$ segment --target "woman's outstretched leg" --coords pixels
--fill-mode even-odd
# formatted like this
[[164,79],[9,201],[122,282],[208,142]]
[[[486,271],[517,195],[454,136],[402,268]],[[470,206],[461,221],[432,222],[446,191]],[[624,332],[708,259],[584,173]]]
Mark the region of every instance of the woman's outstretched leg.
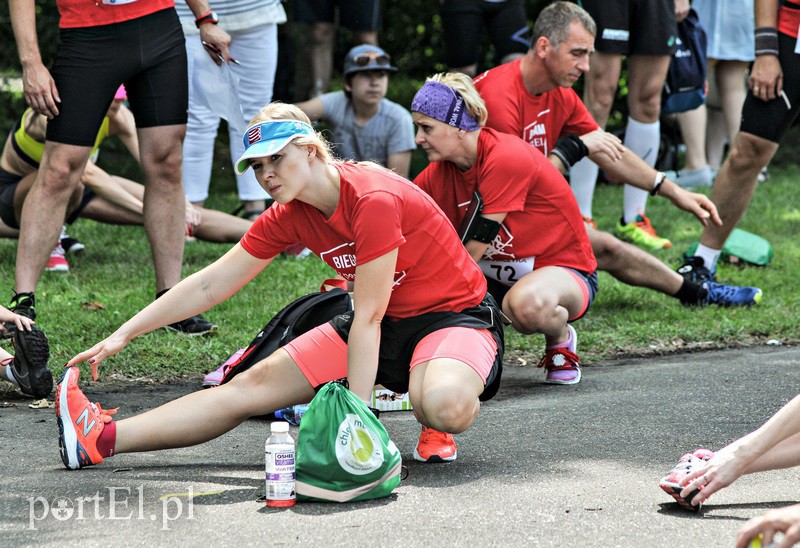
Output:
[[287,406],[310,401],[314,394],[313,388],[295,363],[283,349],[278,351],[235,378],[229,383],[213,389],[192,393],[147,412],[118,422],[112,420],[110,413],[89,402],[77,386],[78,371],[76,367],[68,368],[58,388],[56,410],[59,420],[61,455],[66,467],[74,469],[102,462],[103,458],[119,453],[158,450],[195,445],[215,438],[231,430],[249,417],[268,413]]

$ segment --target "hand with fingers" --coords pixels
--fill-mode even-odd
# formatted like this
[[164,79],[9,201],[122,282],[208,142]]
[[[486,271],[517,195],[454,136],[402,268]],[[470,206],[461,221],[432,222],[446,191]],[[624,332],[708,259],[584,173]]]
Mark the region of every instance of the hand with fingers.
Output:
[[617,161],[621,159],[622,155],[626,153],[627,149],[618,137],[602,129],[598,129],[589,133],[580,136],[581,141],[586,145],[590,155],[597,153],[604,153],[610,157],[613,161]]
[[683,189],[677,185],[671,182],[670,186],[662,185],[662,189],[659,194],[669,199],[678,208],[691,213],[705,226],[709,225],[709,221],[719,226],[723,224],[715,205],[708,197],[702,194],[690,192]]
[[683,21],[688,15],[691,8],[689,0],[675,0],[675,11],[676,21],[679,22]]
[[695,506],[707,500],[711,495],[733,483],[737,479],[744,474],[749,465],[755,460],[744,444],[738,444],[734,443],[718,451],[712,458],[693,468],[680,483],[684,487],[680,495],[685,498],[695,491],[700,490],[689,503]]
[[[776,548],[788,548],[800,543],[800,504],[769,511],[762,516],[751,519],[738,531],[736,539],[736,548],[747,548],[752,540],[761,535],[761,546],[776,546]],[[774,544],[776,533],[782,533],[783,537],[780,542]]]
[[200,25],[200,37],[204,46],[214,62],[220,67],[223,62],[230,63],[231,59],[229,48],[232,40],[229,34],[217,25],[211,24]]
[[34,111],[45,116],[49,119],[52,119],[60,113],[56,104],[61,102],[54,80],[48,70],[41,62],[24,65],[22,78],[23,82],[23,91],[26,102]]
[[7,330],[3,324],[6,323],[13,323],[18,330],[23,330],[30,331],[35,322],[27,317],[17,314],[1,306],[0,307],[0,330],[3,334],[7,334]]
[[778,58],[774,55],[758,55],[753,64],[750,74],[748,85],[754,96],[764,101],[768,101],[776,98],[782,91],[783,78],[782,71]]
[[92,377],[94,381],[98,381],[98,365],[106,358],[114,355],[121,351],[127,344],[129,340],[121,335],[115,333],[110,336],[89,349],[78,354],[67,363],[66,368],[88,360],[92,370]]

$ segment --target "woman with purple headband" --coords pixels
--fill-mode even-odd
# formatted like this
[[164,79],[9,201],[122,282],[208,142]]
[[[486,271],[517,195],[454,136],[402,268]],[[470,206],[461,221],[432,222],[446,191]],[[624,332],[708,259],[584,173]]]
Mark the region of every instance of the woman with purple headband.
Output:
[[[239,244],[213,264],[191,276],[122,325],[114,334],[69,361],[56,397],[62,460],[71,469],[97,464],[113,454],[190,446],[214,439],[249,418],[310,401],[319,385],[347,376],[352,393],[367,401],[376,382],[398,392],[409,392],[416,417],[424,425],[451,432],[465,431],[476,418],[481,402],[497,391],[503,354],[503,335],[500,309],[487,292],[484,277],[459,240],[454,229],[430,197],[407,180],[375,164],[344,162],[331,158],[328,146],[310,125],[309,119],[296,106],[274,103],[263,108],[244,135],[245,152],[235,166],[240,173],[252,167],[257,180],[277,203],[260,216]],[[132,338],[186,316],[189,310],[203,311],[228,298],[268,266],[275,256],[294,242],[301,242],[353,285],[354,312],[341,315],[295,339],[224,385],[189,395],[148,412],[115,422],[109,413],[87,399],[78,386],[78,363],[88,359],[96,379],[98,363],[122,350]]]
[[[575,198],[563,177],[541,152],[517,137],[485,128],[487,113],[484,103],[469,78],[459,73],[446,73],[431,77],[415,96],[411,109],[417,132],[416,141],[426,152],[431,163],[414,182],[431,195],[459,232],[467,250],[483,271],[491,291],[517,331],[526,334],[543,333],[546,341],[545,355],[538,364],[546,370],[545,383],[576,384],[581,378],[575,330],[568,324],[585,315],[597,291],[596,263]],[[452,460],[456,455],[453,437],[428,430],[423,431],[417,452],[422,461]]]

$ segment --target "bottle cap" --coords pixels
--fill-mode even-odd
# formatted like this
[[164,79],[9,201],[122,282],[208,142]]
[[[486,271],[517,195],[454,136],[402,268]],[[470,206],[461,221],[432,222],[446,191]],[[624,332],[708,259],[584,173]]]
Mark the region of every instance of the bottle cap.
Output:
[[279,422],[272,422],[270,425],[271,432],[278,433],[289,433],[289,423],[281,421]]

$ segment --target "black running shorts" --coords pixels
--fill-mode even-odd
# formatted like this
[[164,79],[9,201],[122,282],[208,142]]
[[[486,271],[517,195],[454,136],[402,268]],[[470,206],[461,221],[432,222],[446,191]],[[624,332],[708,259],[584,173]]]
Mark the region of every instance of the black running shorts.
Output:
[[297,21],[305,23],[316,23],[320,22],[331,23],[335,22],[335,7],[339,6],[339,25],[354,31],[371,31],[380,30],[382,22],[380,0],[296,0],[295,7],[295,17]]
[[80,146],[92,146],[119,84],[125,83],[130,105],[135,117],[137,128],[182,124],[187,122],[188,96],[188,74],[184,35],[175,10],[170,8],[133,20],[95,27],[64,29],[60,31],[61,43],[51,71],[61,99],[58,116],[48,122],[46,140]]
[[22,177],[8,172],[0,168],[0,220],[10,228],[19,229],[15,214],[14,201],[15,192]]
[[741,131],[749,133],[773,142],[778,143],[798,117],[800,110],[800,55],[794,52],[798,39],[779,32],[779,58],[783,75],[783,91],[779,97],[767,102],[757,98],[749,90],[742,111]]
[[597,27],[597,35],[595,41],[596,51],[609,54],[630,55],[672,56],[676,47],[677,25],[674,10],[674,0],[577,0],[578,4],[584,8],[595,20]]
[[[466,327],[478,329],[487,329],[493,336],[497,345],[497,351],[494,362],[485,383],[484,392],[478,397],[482,401],[490,400],[497,393],[501,377],[504,352],[504,334],[500,307],[489,293],[478,306],[458,312],[434,312],[395,321],[384,320],[381,325],[381,337],[379,351],[379,362],[376,383],[398,393],[408,392],[409,368],[415,350],[420,341],[433,332],[450,327]],[[354,313],[349,312],[336,317],[329,322],[340,337],[347,343]]]
[[446,0],[441,7],[442,26],[445,39],[445,61],[449,67],[461,68],[476,64],[478,60],[478,48],[482,32],[482,27],[485,23],[491,42],[495,49],[495,62],[499,63],[506,56],[515,53],[525,54],[529,48],[530,34],[523,0],[504,0],[499,2],[483,0]]

